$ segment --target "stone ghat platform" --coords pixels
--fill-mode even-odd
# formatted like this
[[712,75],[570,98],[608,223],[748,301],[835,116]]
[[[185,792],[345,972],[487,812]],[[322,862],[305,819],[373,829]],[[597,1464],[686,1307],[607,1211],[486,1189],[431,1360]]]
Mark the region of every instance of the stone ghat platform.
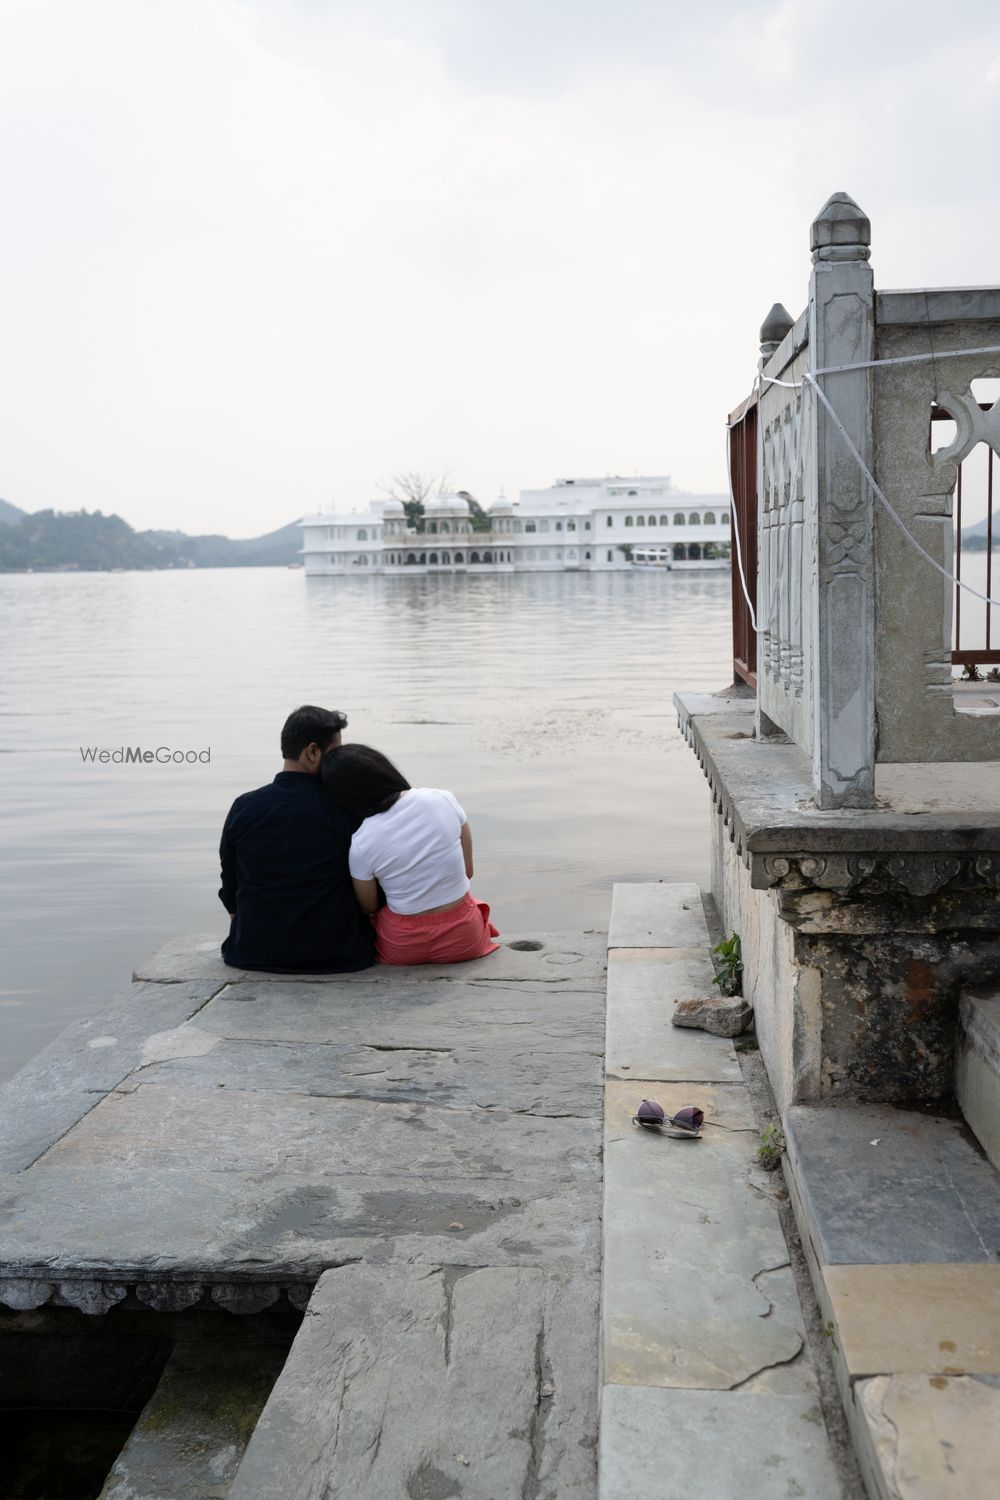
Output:
[[26,1316],[56,1335],[67,1326],[119,1326],[159,1312],[169,1320],[222,1310],[255,1316],[306,1315],[245,1461],[238,1443],[202,1441],[203,1460],[179,1457],[175,1422],[170,1451],[157,1453],[157,1428],[139,1423],[105,1488],[107,1496],[307,1496],[325,1491],[434,1497],[474,1493],[592,1497],[596,1488],[605,936],[540,934],[471,964],[329,976],[274,976],[227,969],[212,936],[173,941],[140,966],[128,994],[69,1030],[8,1084],[0,1097],[0,1300],[5,1333]]

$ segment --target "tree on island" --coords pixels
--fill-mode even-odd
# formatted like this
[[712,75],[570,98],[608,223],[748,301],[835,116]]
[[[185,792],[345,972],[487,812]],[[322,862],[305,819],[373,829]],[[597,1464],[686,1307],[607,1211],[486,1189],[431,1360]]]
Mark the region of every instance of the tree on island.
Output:
[[[387,497],[398,501],[402,504],[410,525],[419,533],[424,531],[425,506],[428,499],[445,492],[452,471],[443,471],[439,474],[424,474],[418,471],[406,471],[394,475],[388,484],[384,483],[380,486]],[[489,515],[477,499],[468,491],[459,488],[455,493],[468,504],[471,518],[472,529],[477,532],[489,532],[492,528],[492,523]]]
[[473,531],[480,532],[490,531],[492,527],[492,520],[480,503],[470,492],[463,490],[456,491],[458,497],[466,501],[469,507]]

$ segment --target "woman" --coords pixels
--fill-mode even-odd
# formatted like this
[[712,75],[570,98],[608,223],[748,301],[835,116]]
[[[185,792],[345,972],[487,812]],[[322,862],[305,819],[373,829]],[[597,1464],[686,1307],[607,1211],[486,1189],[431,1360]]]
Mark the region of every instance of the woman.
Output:
[[[322,784],[333,800],[360,822],[350,845],[349,866],[358,903],[374,920],[377,960],[389,964],[451,963],[480,957],[497,950],[497,930],[489,921],[489,906],[474,899],[469,889],[473,868],[471,832],[464,812],[450,791],[411,787],[390,761],[375,749],[354,743],[329,750],[322,760]],[[387,902],[379,909],[379,884]]]

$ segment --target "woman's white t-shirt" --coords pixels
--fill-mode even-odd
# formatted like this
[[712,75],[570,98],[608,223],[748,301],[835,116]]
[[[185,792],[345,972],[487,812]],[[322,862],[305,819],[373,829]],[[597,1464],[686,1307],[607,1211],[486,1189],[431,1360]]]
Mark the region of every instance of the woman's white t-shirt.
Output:
[[391,911],[407,916],[460,900],[470,888],[460,841],[461,828],[467,821],[465,813],[453,795],[445,790],[417,788],[404,791],[389,810],[365,819],[352,837],[349,856],[350,875],[358,880],[378,879]]

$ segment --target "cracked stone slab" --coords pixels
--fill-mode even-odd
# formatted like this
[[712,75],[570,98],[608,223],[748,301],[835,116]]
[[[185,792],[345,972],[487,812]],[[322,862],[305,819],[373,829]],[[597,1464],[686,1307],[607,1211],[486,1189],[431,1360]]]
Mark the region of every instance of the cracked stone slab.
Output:
[[167,986],[136,984],[102,1010],[69,1026],[48,1046],[0,1088],[0,1173],[23,1170],[94,1107],[96,1102],[141,1064],[151,1032],[175,1032],[205,1005],[216,987],[209,983],[188,982]]
[[679,950],[623,949],[609,951],[607,986],[606,1065],[609,1076],[655,1080],[697,1080],[738,1083],[743,1080],[732,1040],[676,1028],[671,1023],[676,1001],[718,993],[713,985],[714,969],[706,951],[680,950],[684,957],[664,957]]
[[696,884],[683,882],[634,882],[613,885],[612,909],[607,942],[609,951],[615,948],[668,947],[709,947],[709,936],[699,889]]
[[968,1139],[962,1121],[884,1106],[791,1106],[784,1119],[788,1163],[794,1179],[804,1240],[808,1236],[820,1264],[866,1265],[965,1262],[996,1263],[1000,1258],[1000,1196],[997,1192],[997,1174]]
[[644,1500],[782,1500],[841,1500],[842,1493],[818,1403],[812,1395],[731,1393],[610,1385],[602,1393],[600,1447],[600,1496],[605,1500],[642,1496]]
[[0,1301],[29,1309],[57,1299],[58,1282],[65,1279],[148,1288],[139,1300],[171,1305],[173,1286],[253,1282],[302,1285],[332,1265],[363,1257],[370,1262],[524,1265],[598,1268],[600,1251],[600,1177],[596,1171],[584,1182],[552,1182],[509,1173],[502,1178],[452,1176],[428,1179],[395,1174],[372,1163],[366,1173],[349,1176],[321,1175],[318,1171],[147,1173],[101,1165],[85,1169],[40,1166],[0,1181]]
[[579,1054],[568,1067],[566,1057],[554,1043],[551,1051],[499,1041],[485,1047],[456,1034],[452,1045],[423,1048],[328,1043],[317,1045],[287,1042],[218,1039],[205,1032],[205,1047],[147,1066],[127,1081],[158,1085],[302,1094],[392,1102],[420,1102],[455,1108],[523,1112],[545,1116],[572,1116],[596,1120],[601,1113],[603,1076],[598,1052]]
[[825,1300],[835,1324],[838,1348],[850,1379],[884,1373],[937,1375],[1000,1374],[1000,1264],[831,1265],[824,1268]]
[[286,1366],[269,1400],[229,1492],[231,1500],[311,1500],[336,1493],[367,1500],[406,1495],[415,1500],[543,1500],[593,1500],[597,1492],[595,1467],[598,1363],[595,1277],[556,1277],[539,1270],[481,1268],[462,1273],[448,1267],[405,1269],[357,1265],[330,1272],[319,1282]]
[[298,1044],[330,1043],[411,1048],[454,1047],[460,1038],[484,1047],[492,1043],[600,1055],[603,1049],[605,1000],[603,981],[599,991],[530,986],[526,983],[507,986],[429,985],[412,980],[411,971],[399,971],[391,990],[358,986],[348,990],[316,985],[256,981],[227,987],[217,994],[198,1017],[198,1024],[213,1034],[233,1039],[281,1041]]
[[882,1500],[994,1500],[1000,1468],[1000,1377],[949,1377],[901,1374],[880,1376],[857,1382],[854,1388],[855,1411],[852,1425],[870,1494]]
[[224,932],[175,936],[136,966],[133,979],[152,982],[207,981],[216,985],[266,980],[272,983],[312,983],[338,988],[373,985],[394,987],[401,974],[423,984],[532,979],[560,984],[573,980],[579,987],[603,985],[606,940],[603,932],[504,934],[498,952],[460,965],[405,967],[376,965],[353,974],[278,974],[232,968],[224,963],[219,952]]
[[583,1179],[599,1172],[600,1126],[596,1120],[562,1119],[504,1112],[467,1111],[409,1102],[389,1104],[365,1099],[335,1099],[289,1093],[249,1093],[227,1089],[160,1085],[112,1092],[37,1161],[35,1175],[51,1167],[121,1166],[145,1177],[185,1173],[308,1171],[319,1166],[331,1175],[365,1173],[378,1161],[395,1172],[426,1180],[463,1176],[564,1180]]
[[803,1356],[804,1332],[788,1252],[773,1201],[753,1185],[751,1174],[758,1137],[750,1102],[742,1086],[659,1084],[654,1093],[668,1114],[692,1102],[705,1110],[706,1122],[702,1138],[677,1138],[633,1126],[630,1120],[647,1088],[609,1079],[606,1090],[606,1120],[603,1311],[605,1381],[618,1384],[802,1394],[814,1390],[814,1376]]

